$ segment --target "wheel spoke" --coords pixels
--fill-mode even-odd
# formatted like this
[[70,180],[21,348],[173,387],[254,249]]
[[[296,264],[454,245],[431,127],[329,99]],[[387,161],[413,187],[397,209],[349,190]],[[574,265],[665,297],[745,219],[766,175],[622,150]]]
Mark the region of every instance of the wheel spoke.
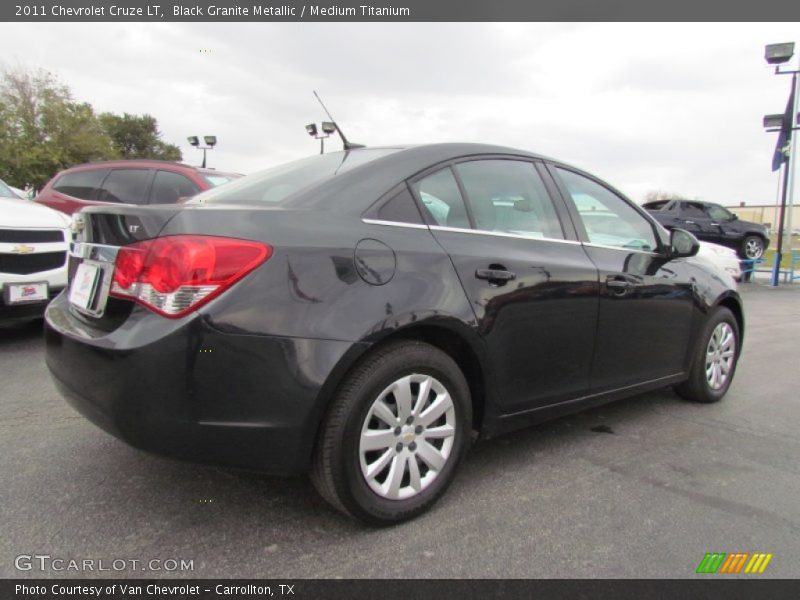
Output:
[[400,486],[406,469],[407,459],[407,455],[395,455],[388,475],[384,485],[387,497],[395,499],[399,497]]
[[393,394],[397,403],[399,421],[404,422],[412,412],[412,402],[413,402],[411,390],[411,377],[408,376],[396,381],[392,389]]
[[395,416],[391,409],[387,406],[383,400],[379,400],[372,406],[372,411],[373,415],[381,420],[386,424],[393,427],[398,424],[399,420],[397,416]]
[[417,455],[428,464],[429,467],[435,471],[441,470],[445,463],[445,459],[437,449],[426,441],[420,440],[417,447]]
[[374,479],[374,477],[380,473],[389,463],[396,454],[392,448],[390,448],[385,451],[378,460],[368,465],[365,475],[368,480]]
[[425,377],[425,379],[419,383],[419,389],[414,408],[412,413],[415,417],[418,416],[424,407],[427,400],[430,394],[432,383],[432,379],[429,377]]
[[445,424],[441,426],[428,429],[424,431],[423,436],[426,439],[441,439],[450,437],[454,435],[455,431],[453,427]]
[[408,467],[410,478],[410,484],[416,493],[422,490],[422,486],[419,465],[416,456],[411,456],[408,460]]
[[361,451],[364,452],[378,450],[393,447],[397,441],[396,437],[392,429],[384,430],[368,430],[361,435]]
[[447,393],[443,393],[438,395],[427,409],[421,414],[419,419],[422,425],[426,427],[440,418],[452,405],[452,401]]

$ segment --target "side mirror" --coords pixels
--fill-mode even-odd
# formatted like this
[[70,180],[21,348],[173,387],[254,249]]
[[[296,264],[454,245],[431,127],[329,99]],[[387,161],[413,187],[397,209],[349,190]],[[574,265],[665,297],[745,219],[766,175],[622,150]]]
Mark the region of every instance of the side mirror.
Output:
[[696,255],[699,250],[699,243],[695,236],[689,232],[678,228],[674,228],[671,233],[670,240],[671,258],[688,257]]
[[737,214],[732,214],[731,219],[733,221],[735,221],[739,218]]

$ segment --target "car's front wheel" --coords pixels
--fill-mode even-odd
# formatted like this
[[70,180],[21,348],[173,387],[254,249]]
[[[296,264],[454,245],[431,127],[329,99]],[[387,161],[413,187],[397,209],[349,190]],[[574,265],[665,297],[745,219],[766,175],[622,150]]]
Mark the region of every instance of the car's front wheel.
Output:
[[752,260],[761,258],[763,256],[765,248],[765,243],[763,238],[757,235],[749,235],[744,239],[740,253],[741,258]]
[[468,385],[460,369],[450,356],[430,345],[414,341],[401,341],[388,344],[368,355],[349,375],[341,386],[326,416],[315,451],[311,474],[312,482],[323,497],[341,511],[372,524],[388,525],[412,518],[429,508],[447,488],[468,445],[471,427],[471,403]]
[[688,380],[674,388],[683,397],[694,402],[709,403],[720,401],[727,392],[731,384],[737,364],[740,346],[738,324],[732,312],[726,307],[716,307],[710,315],[699,338],[690,371]]

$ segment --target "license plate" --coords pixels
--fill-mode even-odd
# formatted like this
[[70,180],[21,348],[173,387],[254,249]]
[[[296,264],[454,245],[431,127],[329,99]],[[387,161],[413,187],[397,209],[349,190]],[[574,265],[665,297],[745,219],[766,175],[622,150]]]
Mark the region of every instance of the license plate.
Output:
[[69,301],[74,305],[85,310],[90,309],[93,301],[100,273],[100,269],[93,265],[84,263],[79,265],[72,282],[69,297]]
[[38,283],[6,284],[6,302],[9,304],[22,304],[32,302],[39,302],[48,300],[48,284],[45,282],[36,282]]

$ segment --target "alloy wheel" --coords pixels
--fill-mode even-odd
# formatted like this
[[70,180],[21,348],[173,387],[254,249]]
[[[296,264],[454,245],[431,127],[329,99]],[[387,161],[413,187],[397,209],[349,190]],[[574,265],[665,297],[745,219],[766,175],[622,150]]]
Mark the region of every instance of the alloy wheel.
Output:
[[763,242],[759,239],[755,237],[747,239],[745,246],[745,253],[748,259],[758,259],[763,255],[764,247]]
[[368,411],[362,427],[359,443],[359,457],[362,475],[373,492],[386,499],[403,500],[417,495],[430,485],[439,475],[450,458],[457,426],[454,404],[449,392],[441,382],[429,375],[415,373],[398,379],[385,388],[375,400]]
[[722,322],[717,325],[712,334],[707,347],[705,364],[706,380],[711,389],[716,390],[722,389],[728,381],[734,362],[736,350],[735,346],[736,342],[735,335],[730,324],[726,322]]

